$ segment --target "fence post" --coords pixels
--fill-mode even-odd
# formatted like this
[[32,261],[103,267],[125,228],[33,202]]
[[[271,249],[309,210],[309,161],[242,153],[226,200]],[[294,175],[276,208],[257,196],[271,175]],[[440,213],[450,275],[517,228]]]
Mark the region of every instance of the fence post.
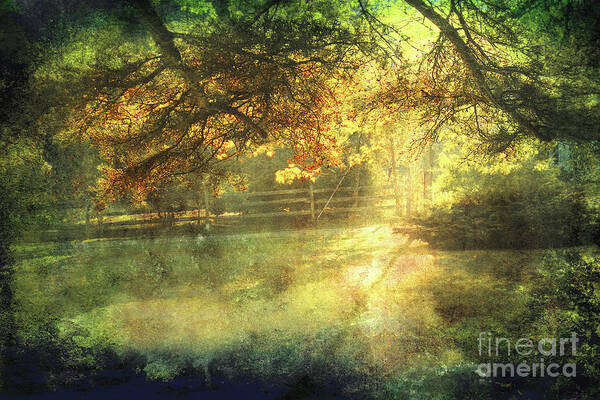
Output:
[[309,191],[310,201],[311,217],[314,222],[315,219],[315,202],[314,197],[313,186],[312,181],[309,181]]
[[209,208],[209,199],[208,190],[205,182],[203,182],[202,185],[203,193],[203,197],[205,209],[205,224],[207,228],[209,224],[210,211]]

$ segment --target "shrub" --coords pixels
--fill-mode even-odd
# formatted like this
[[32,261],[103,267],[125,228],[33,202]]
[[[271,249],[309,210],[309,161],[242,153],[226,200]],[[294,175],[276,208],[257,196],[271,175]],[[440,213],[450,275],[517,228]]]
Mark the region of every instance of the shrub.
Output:
[[[577,380],[573,382],[562,382],[562,386],[571,386],[575,384],[587,390],[594,399],[600,394],[600,258],[597,254],[585,257],[580,251],[570,250],[557,250],[549,253],[545,256],[539,270],[538,278],[531,295],[530,308],[537,319],[535,325],[540,334],[547,337],[569,337],[573,331],[579,339],[575,360],[577,367]],[[573,390],[569,388],[559,387],[555,390]],[[548,331],[549,327],[556,331]]]
[[436,247],[454,249],[499,248],[545,248],[569,246],[591,243],[591,223],[582,193],[569,193],[565,190],[552,190],[543,192],[481,190],[477,192],[454,201],[449,207],[440,206],[431,208],[413,218],[412,222],[423,227],[412,234]]

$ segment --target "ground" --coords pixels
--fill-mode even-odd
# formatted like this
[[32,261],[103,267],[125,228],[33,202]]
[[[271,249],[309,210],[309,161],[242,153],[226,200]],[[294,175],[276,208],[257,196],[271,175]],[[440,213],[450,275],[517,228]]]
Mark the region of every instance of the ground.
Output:
[[[207,388],[219,377],[232,380],[243,377],[263,382],[307,378],[320,383],[319,379],[344,383],[339,388],[345,395],[393,392],[399,380],[420,377],[411,387],[412,392],[425,393],[429,390],[446,391],[443,381],[431,386],[428,376],[442,376],[450,371],[472,371],[478,360],[478,333],[485,330],[516,337],[530,300],[527,283],[532,278],[540,251],[478,251],[444,252],[430,250],[426,244],[392,232],[391,226],[322,229],[137,240],[101,240],[40,245],[21,245],[17,250],[19,260],[15,282],[16,317],[23,338],[33,337],[47,321],[58,321],[59,335],[81,348],[110,347],[117,355],[138,354],[144,358],[138,369],[150,380],[168,381],[192,370],[201,375]],[[79,351],[80,364],[95,362]]]

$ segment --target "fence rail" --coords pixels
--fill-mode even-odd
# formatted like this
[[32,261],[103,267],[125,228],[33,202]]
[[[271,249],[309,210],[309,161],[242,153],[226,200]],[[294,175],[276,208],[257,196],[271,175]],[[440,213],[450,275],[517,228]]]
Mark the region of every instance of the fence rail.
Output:
[[[223,201],[220,211],[212,210],[207,197],[204,198],[204,206],[175,211],[169,210],[106,212],[100,218],[89,216],[83,221],[68,223],[45,230],[31,233],[29,240],[59,240],[85,238],[135,237],[151,237],[163,231],[166,226],[172,232],[179,231],[184,234],[205,231],[207,222],[215,229],[229,229],[241,220],[253,220],[261,224],[260,220],[278,219],[285,225],[303,226],[311,220],[316,221],[320,215],[333,215],[343,213],[363,213],[368,210],[376,211],[381,210],[398,209],[398,191],[390,190],[392,186],[352,186],[340,187],[335,190],[331,188],[315,189],[308,184],[306,188],[253,192],[228,193],[220,197]],[[90,208],[87,204],[79,204],[71,203],[64,207],[89,212]]]
[[[160,209],[160,213],[169,213],[169,215],[160,217],[157,212],[136,212],[106,213],[103,219],[102,226],[106,228],[115,227],[122,227],[163,223],[167,221],[174,223],[201,221],[232,221],[237,219],[309,216],[314,220],[321,211],[325,214],[332,214],[364,211],[368,209],[389,209],[396,206],[392,204],[380,204],[385,200],[394,199],[394,195],[390,190],[392,186],[374,186],[340,187],[334,194],[334,188],[314,189],[310,186],[306,188],[251,192],[230,193],[222,195],[222,199],[228,202],[239,200],[234,206],[222,213],[214,214],[207,202],[204,208],[195,208],[176,211]],[[274,211],[253,212],[252,209],[259,207],[270,208]],[[110,219],[127,216],[132,219],[114,221]],[[258,200],[257,197],[267,197],[263,200]],[[322,194],[327,194],[322,198],[317,198]],[[357,195],[348,195],[349,191]],[[331,194],[335,195],[329,200]]]

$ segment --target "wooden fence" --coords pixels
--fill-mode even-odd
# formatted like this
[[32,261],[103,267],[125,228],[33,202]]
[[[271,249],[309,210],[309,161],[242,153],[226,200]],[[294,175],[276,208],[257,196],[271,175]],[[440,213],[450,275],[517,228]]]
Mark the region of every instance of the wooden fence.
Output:
[[143,216],[135,219],[112,222],[110,216],[118,218],[119,214],[111,213],[109,217],[105,217],[104,226],[121,226],[154,223],[170,218],[171,222],[212,221],[219,221],[254,218],[268,218],[294,216],[310,216],[314,221],[322,214],[331,214],[395,208],[395,204],[383,204],[387,200],[394,199],[394,195],[390,192],[391,186],[339,187],[334,194],[334,189],[313,189],[310,184],[307,188],[270,191],[226,193],[219,198],[225,205],[225,209],[220,212],[215,212],[206,201],[205,207],[175,211],[161,210],[162,215],[167,213],[168,217],[158,218],[158,212],[138,214],[128,213],[130,217]]
[[[204,199],[204,207],[187,208],[178,210],[155,210],[151,212],[134,211],[108,212],[104,213],[101,218],[88,218],[84,221],[63,224],[41,232],[32,232],[30,240],[59,240],[83,238],[118,237],[140,237],[161,233],[167,226],[170,230],[192,233],[205,229],[207,224],[216,229],[233,227],[241,220],[253,219],[259,224],[264,223],[268,225],[273,221],[287,225],[315,221],[328,215],[344,213],[366,213],[395,208],[398,214],[399,206],[398,191],[394,191],[392,186],[371,186],[328,188],[317,189],[308,184],[305,188],[268,191],[225,193],[211,202],[214,207],[215,201],[220,202],[220,210],[212,209],[206,195]],[[85,210],[84,205],[69,205],[74,209]],[[248,224],[249,228],[256,224]]]

